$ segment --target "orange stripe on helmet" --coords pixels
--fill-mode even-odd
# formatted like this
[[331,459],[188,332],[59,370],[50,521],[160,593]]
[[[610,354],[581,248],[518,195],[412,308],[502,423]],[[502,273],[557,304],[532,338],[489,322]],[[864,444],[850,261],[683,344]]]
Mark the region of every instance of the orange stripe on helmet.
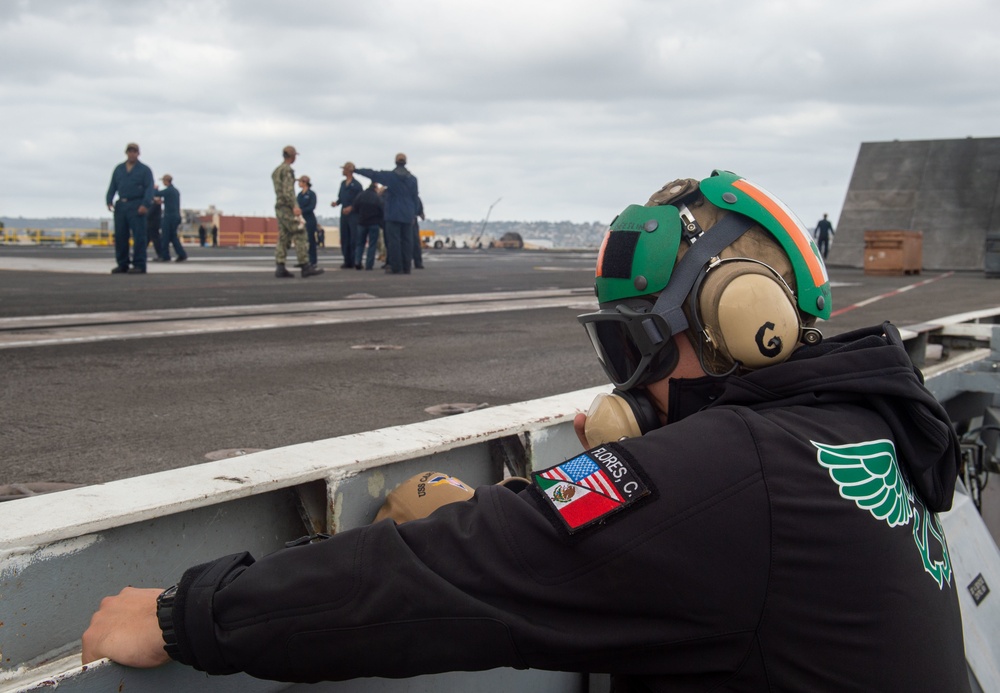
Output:
[[596,273],[596,277],[602,277],[602,271],[604,254],[610,238],[611,233],[610,228],[606,233],[602,242],[597,260]]
[[821,286],[829,281],[825,267],[819,259],[813,243],[808,235],[808,231],[791,214],[780,202],[764,190],[756,186],[745,179],[739,179],[733,182],[733,186],[749,196],[771,214],[781,225],[798,248],[808,267],[813,281],[816,286]]

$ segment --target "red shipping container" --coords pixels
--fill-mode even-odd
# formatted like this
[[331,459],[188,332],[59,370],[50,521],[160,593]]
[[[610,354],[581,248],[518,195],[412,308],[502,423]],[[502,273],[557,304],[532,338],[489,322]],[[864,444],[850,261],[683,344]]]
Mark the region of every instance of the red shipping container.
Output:
[[266,217],[267,229],[267,238],[266,243],[269,245],[276,245],[279,231],[277,219],[274,217]]
[[219,216],[219,234],[218,241],[220,246],[237,246],[241,245],[241,237],[243,229],[243,221],[241,217],[225,216]]

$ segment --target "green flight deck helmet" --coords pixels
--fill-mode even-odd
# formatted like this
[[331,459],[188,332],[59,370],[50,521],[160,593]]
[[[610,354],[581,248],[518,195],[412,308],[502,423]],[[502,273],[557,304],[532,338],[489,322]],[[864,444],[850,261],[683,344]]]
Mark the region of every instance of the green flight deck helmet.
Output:
[[709,375],[724,375],[741,370],[753,370],[784,361],[801,344],[817,344],[823,337],[813,326],[818,318],[828,319],[832,305],[829,280],[823,260],[809,232],[788,208],[765,190],[732,172],[716,171],[705,180],[682,179],[669,183],[652,195],[645,206],[631,205],[614,219],[601,247],[596,269],[596,291],[601,310],[578,318],[585,328],[611,381],[622,391],[666,377],[676,365],[678,356],[672,337],[684,331],[693,345]]

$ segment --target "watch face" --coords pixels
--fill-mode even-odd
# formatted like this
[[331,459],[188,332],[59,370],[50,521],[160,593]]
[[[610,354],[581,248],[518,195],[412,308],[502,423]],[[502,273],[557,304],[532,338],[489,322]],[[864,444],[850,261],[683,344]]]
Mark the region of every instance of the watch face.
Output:
[[157,605],[160,606],[162,605],[164,601],[168,600],[172,601],[173,597],[176,595],[177,589],[177,585],[173,585],[162,592],[158,595],[157,600]]

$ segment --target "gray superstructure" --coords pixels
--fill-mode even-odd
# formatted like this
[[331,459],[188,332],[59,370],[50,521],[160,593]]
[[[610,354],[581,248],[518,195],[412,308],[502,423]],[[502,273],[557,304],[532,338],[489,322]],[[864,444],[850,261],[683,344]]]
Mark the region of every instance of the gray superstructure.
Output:
[[970,139],[875,142],[861,144],[828,260],[831,265],[864,266],[864,232],[875,230],[910,230],[923,232],[923,267],[928,270],[956,269],[983,270],[987,236],[1000,234],[1000,137]]

